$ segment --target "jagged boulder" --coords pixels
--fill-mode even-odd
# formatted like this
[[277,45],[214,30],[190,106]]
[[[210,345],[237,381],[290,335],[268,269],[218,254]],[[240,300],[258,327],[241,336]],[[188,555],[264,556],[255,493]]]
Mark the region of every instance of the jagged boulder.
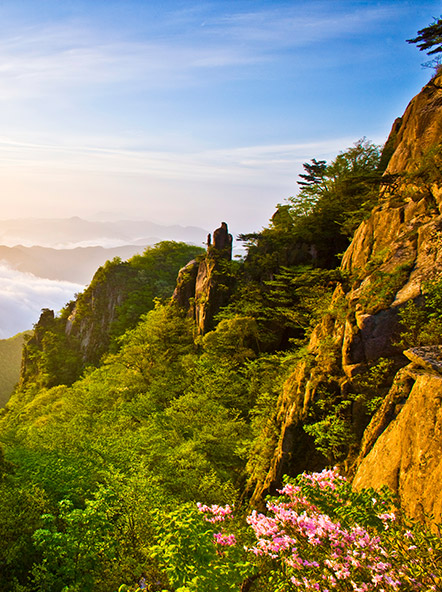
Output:
[[433,515],[439,523],[442,518],[442,497],[441,493],[442,471],[442,347],[436,346],[409,350],[404,353],[413,362],[399,372],[384,403],[371,422],[365,434],[353,484],[356,489],[367,487],[379,488],[385,484],[398,494],[402,506],[408,515],[421,519]]

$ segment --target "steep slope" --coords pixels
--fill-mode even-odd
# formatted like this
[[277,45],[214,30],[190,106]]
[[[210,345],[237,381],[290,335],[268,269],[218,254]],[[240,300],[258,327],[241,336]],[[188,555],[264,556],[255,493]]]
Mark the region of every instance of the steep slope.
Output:
[[[268,475],[256,486],[254,499],[259,500],[265,492],[276,484],[284,473],[295,473],[340,460],[344,469],[350,472],[358,451],[358,443],[370,417],[361,410],[360,399],[370,394],[365,386],[388,358],[390,369],[384,373],[384,388],[393,382],[394,371],[408,363],[400,345],[401,313],[411,301],[418,309],[427,281],[439,279],[442,271],[441,239],[442,223],[442,208],[441,179],[439,174],[440,132],[442,128],[442,75],[437,75],[410,104],[401,120],[395,122],[387,147],[392,153],[381,192],[381,200],[368,219],[361,224],[343,258],[341,268],[349,278],[348,286],[337,287],[329,312],[312,333],[305,359],[299,363],[286,383],[278,403],[277,423],[280,435]],[[371,461],[358,460],[359,469],[355,479],[358,486],[387,484],[400,491],[404,500],[413,499],[413,483],[419,451],[427,445],[418,438],[437,438],[436,448],[440,447],[440,434],[436,418],[439,414],[439,378],[434,373],[426,379],[415,377],[415,386],[400,396],[405,400],[411,391],[410,402],[384,422],[373,443],[373,431],[371,427],[372,442],[362,455],[370,451]],[[319,455],[312,438],[306,434],[305,425],[312,424],[312,415],[316,421],[312,434],[321,427],[332,442],[333,430],[339,425],[347,425],[356,438],[354,442],[326,458]],[[416,399],[429,387],[433,388],[431,411],[419,413],[414,425],[405,419],[416,411]],[[398,432],[404,437],[408,431],[408,463],[383,462],[390,449],[395,457],[401,457]],[[436,501],[423,495],[415,505],[404,503],[408,510],[415,515],[433,511]],[[435,463],[428,462],[426,469],[421,461],[419,481],[429,479]],[[323,410],[329,399],[332,409],[327,415],[317,411],[318,400]],[[375,472],[374,466],[385,468]],[[380,426],[379,415],[374,421]],[[395,383],[404,378],[401,373]]]
[[141,316],[153,308],[157,299],[170,297],[176,282],[178,271],[189,259],[203,253],[202,248],[182,243],[165,241],[153,247],[147,248],[142,255],[136,255],[128,261],[122,261],[118,258],[108,261],[97,270],[89,286],[71,302],[69,302],[57,317],[52,310],[44,309],[31,337],[24,348],[22,370],[20,380],[21,387],[34,383],[44,387],[60,384],[70,384],[78,378],[84,368],[89,365],[97,365],[112,343],[117,348],[117,338],[127,330],[133,328]]

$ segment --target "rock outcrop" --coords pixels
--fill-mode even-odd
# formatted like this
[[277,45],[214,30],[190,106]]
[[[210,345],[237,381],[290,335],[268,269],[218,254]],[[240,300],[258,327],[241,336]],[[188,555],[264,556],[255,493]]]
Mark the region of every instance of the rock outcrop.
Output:
[[233,239],[231,234],[229,234],[227,224],[223,221],[220,227],[213,232],[213,245],[210,233],[208,237],[206,256],[197,261],[192,261],[179,271],[176,290],[173,295],[174,300],[180,307],[188,310],[190,316],[194,319],[197,332],[200,336],[213,328],[214,317],[223,305],[227,305],[231,292],[233,280],[229,271],[228,265],[232,257],[232,245]]
[[378,488],[384,484],[398,494],[402,507],[409,515],[422,519],[432,516],[439,523],[442,519],[442,498],[440,485],[442,481],[442,346],[410,349],[404,353],[412,362],[397,375],[390,391],[382,406],[373,418],[365,433],[358,462],[358,468],[353,482],[355,488],[370,487]]
[[[368,219],[361,224],[343,258],[341,267],[350,279],[349,288],[337,287],[330,312],[313,332],[308,349],[308,361],[300,361],[287,381],[278,403],[277,419],[280,436],[268,475],[257,483],[254,495],[255,502],[277,485],[282,474],[315,469],[327,460],[315,455],[303,428],[313,404],[325,390],[341,402],[354,388],[356,381],[384,357],[392,361],[390,381],[398,373],[381,409],[368,427],[362,440],[355,484],[379,487],[385,483],[398,491],[405,508],[411,515],[421,516],[423,512],[434,512],[440,516],[442,499],[436,485],[442,476],[439,461],[442,443],[441,418],[442,376],[438,371],[439,354],[432,349],[433,360],[414,350],[405,353],[414,363],[407,366],[407,358],[396,344],[398,332],[398,313],[408,301],[420,302],[424,282],[440,277],[442,270],[442,191],[436,179],[423,181],[415,172],[419,167],[419,160],[442,139],[442,75],[437,75],[410,104],[403,117],[396,120],[386,147],[391,155],[379,204]],[[362,434],[370,418],[361,416],[354,401],[348,411],[355,432]],[[352,452],[342,467],[352,474],[355,457]]]
[[390,174],[402,173],[411,169],[419,157],[436,144],[440,143],[442,135],[442,74],[437,74],[409,104],[402,118],[395,121],[390,138],[390,149],[392,153],[386,172]]

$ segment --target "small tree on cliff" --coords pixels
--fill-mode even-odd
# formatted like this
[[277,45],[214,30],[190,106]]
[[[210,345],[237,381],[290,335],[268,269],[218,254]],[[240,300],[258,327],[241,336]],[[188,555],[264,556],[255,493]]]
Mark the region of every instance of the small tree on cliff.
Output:
[[[418,35],[416,38],[407,40],[408,43],[415,43],[420,51],[425,51],[429,55],[437,54],[442,52],[442,17],[438,19],[434,19],[434,22],[428,26],[418,31]],[[438,56],[423,64],[424,67],[433,67],[438,68],[441,64],[442,57]]]

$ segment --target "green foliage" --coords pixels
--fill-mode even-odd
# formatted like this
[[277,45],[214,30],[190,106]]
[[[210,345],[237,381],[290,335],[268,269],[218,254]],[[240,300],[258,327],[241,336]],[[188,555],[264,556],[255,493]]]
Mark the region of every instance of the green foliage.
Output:
[[364,311],[370,314],[374,314],[380,310],[388,308],[393,301],[397,293],[404,285],[414,264],[413,260],[398,265],[393,271],[389,272],[378,270],[372,274],[363,290],[359,300],[360,305],[363,307]]
[[330,308],[332,294],[338,283],[345,279],[339,269],[327,270],[305,265],[293,268],[283,268],[281,273],[275,275],[275,279],[266,283],[270,290],[267,297],[269,304],[268,313],[272,312],[272,317],[279,320],[286,327],[290,327],[298,330],[298,334],[302,338],[308,335],[309,331]]
[[340,254],[345,250],[356,227],[367,216],[379,199],[379,186],[382,176],[379,147],[369,142],[363,138],[329,164],[315,159],[304,165],[305,171],[299,182],[301,189],[298,195],[289,199],[287,204],[278,206],[270,225],[259,233],[239,236],[247,243],[248,251],[236,291],[228,306],[222,310],[218,318],[230,317],[238,314],[255,318],[258,324],[261,350],[287,349],[290,344],[302,344],[308,334],[310,327],[328,308],[333,290],[337,283],[345,280],[336,269]]
[[[437,19],[435,17],[433,23],[418,31],[417,37],[407,40],[407,43],[412,43],[416,44],[420,51],[425,51],[429,55],[433,55],[442,52],[442,18]],[[436,67],[440,65],[440,58],[436,58],[422,65],[428,67]]]
[[436,345],[442,343],[441,339],[442,333],[442,279],[437,279],[423,284],[422,297],[417,301],[408,301],[406,305],[399,311],[399,322],[401,329],[396,345],[404,349],[415,347],[430,345]]
[[113,337],[121,335],[128,329],[133,328],[142,315],[146,313],[154,307],[155,299],[166,299],[171,296],[175,287],[178,271],[191,260],[204,253],[203,248],[181,242],[163,241],[152,247],[147,247],[142,255],[136,255],[129,259],[128,264],[137,273],[131,284],[130,289],[123,303],[118,307],[117,318],[113,323],[111,333]]
[[249,359],[254,358],[259,350],[259,338],[258,327],[256,321],[253,317],[246,317],[236,316],[232,318],[221,320],[218,324],[215,330],[208,333],[201,338],[200,342],[206,356],[221,360],[227,358],[230,363],[235,362],[240,364]]
[[353,380],[352,385],[356,393],[351,395],[353,400],[361,404],[367,415],[371,417],[377,410],[380,406],[390,387],[396,370],[394,360],[387,358],[380,358],[365,373],[357,375]]
[[296,197],[290,198],[291,212],[295,226],[301,239],[316,244],[315,235],[319,234],[322,248],[322,241],[329,241],[329,247],[345,245],[345,237],[351,235],[359,224],[370,212],[378,199],[378,190],[382,173],[379,166],[381,156],[379,147],[362,138],[354,146],[339,154],[331,164],[327,165],[322,161],[312,160],[312,164],[303,164],[308,175],[300,175],[308,181],[301,183],[302,189]]
[[351,401],[347,400],[337,402],[334,396],[326,396],[316,403],[315,415],[323,416],[319,420],[303,426],[306,433],[313,437],[316,450],[323,454],[329,464],[344,460],[348,455],[351,447],[356,443],[356,439],[351,421]]
[[25,332],[16,335],[8,339],[0,339],[0,407],[5,405],[19,379],[22,355],[22,351],[25,339],[29,333]]
[[342,460],[347,456],[349,446],[355,443],[355,439],[349,422],[339,415],[348,405],[349,401],[336,406],[336,413],[328,416],[324,419],[314,424],[306,425],[305,428],[306,433],[313,437],[316,449],[320,452],[331,462]]
[[365,429],[373,415],[379,407],[390,388],[396,369],[394,361],[387,358],[381,358],[364,372],[355,376],[352,380],[350,392],[344,397],[330,376],[328,382],[318,385],[316,392],[315,401],[310,411],[309,423],[303,426],[304,431],[313,438],[316,449],[326,458],[329,465],[341,462],[349,458],[355,451]]
[[[158,526],[158,545],[152,549],[154,556],[158,556],[166,571],[173,586],[183,590],[207,590],[207,565],[216,560],[216,552],[213,543],[213,535],[211,529],[204,525],[199,516],[197,510],[188,505],[161,516]],[[210,587],[211,574],[208,579]]]
[[276,422],[277,402],[283,387],[283,383],[291,371],[296,359],[292,354],[280,353],[278,354],[265,355],[255,360],[248,362],[246,370],[246,378],[248,383],[251,401],[249,414],[252,439],[243,455],[247,460],[246,471],[248,478],[248,487],[263,479],[269,469],[279,435]]
[[24,590],[30,582],[30,573],[34,563],[39,561],[40,557],[33,545],[32,536],[35,530],[42,526],[40,517],[46,506],[46,501],[44,493],[41,489],[28,485],[27,480],[21,481],[10,475],[7,479],[0,481],[0,494],[1,498],[0,511],[0,592],[18,592]]
[[225,590],[238,590],[240,584],[246,577],[254,571],[252,564],[247,560],[245,552],[237,546],[231,545],[215,545],[214,534],[221,528],[204,521],[194,504],[187,504],[166,513],[158,512],[155,527],[157,531],[157,544],[153,547],[152,552],[166,572],[171,585],[176,592],[221,592]]

